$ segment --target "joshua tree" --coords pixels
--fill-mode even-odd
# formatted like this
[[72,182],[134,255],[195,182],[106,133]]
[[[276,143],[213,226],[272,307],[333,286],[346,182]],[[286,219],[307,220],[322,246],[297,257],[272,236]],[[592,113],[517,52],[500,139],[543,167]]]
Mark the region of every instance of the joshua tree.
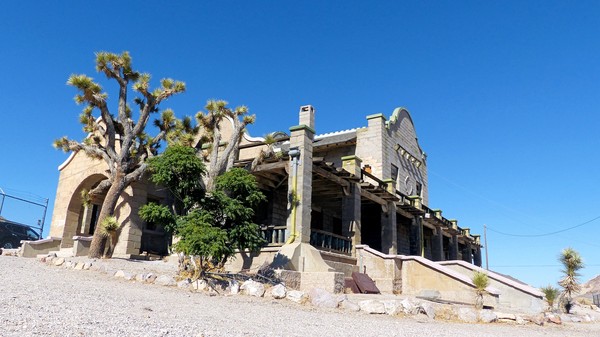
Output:
[[579,253],[570,247],[564,249],[559,256],[559,260],[562,264],[564,268],[562,271],[564,275],[562,279],[559,281],[559,285],[563,288],[562,299],[565,311],[569,313],[573,303],[572,295],[580,290],[578,278],[580,276],[579,272],[584,266],[582,259]]
[[[253,124],[255,120],[255,115],[248,115],[248,108],[245,106],[239,106],[232,110],[227,106],[227,102],[223,100],[209,100],[205,107],[207,113],[200,112],[195,116],[201,127],[203,136],[199,145],[208,144],[207,165],[207,173],[204,179],[207,192],[213,191],[215,187],[215,179],[230,169],[233,165],[238,153],[240,140],[248,124]],[[233,131],[229,138],[223,142],[221,131],[221,123],[227,119],[231,120],[233,124]]]
[[[96,56],[96,70],[106,75],[108,79],[115,80],[119,88],[115,113],[109,110],[108,95],[93,79],[85,75],[71,75],[67,83],[78,89],[79,93],[75,97],[76,103],[85,105],[82,113],[79,118],[88,137],[81,143],[64,137],[55,141],[54,146],[67,152],[81,151],[93,159],[102,160],[106,163],[108,177],[89,192],[90,198],[107,192],[98,218],[100,224],[108,216],[113,216],[119,198],[124,190],[133,182],[140,179],[146,170],[146,159],[155,154],[159,143],[176,124],[172,111],[164,111],[159,121],[155,123],[159,128],[158,134],[152,138],[145,131],[151,113],[159,112],[159,104],[171,96],[185,90],[185,83],[167,79],[161,80],[161,87],[153,91],[150,90],[150,75],[140,73],[132,69],[130,56],[127,51],[119,55],[100,51]],[[107,237],[102,235],[101,231],[95,231],[89,253],[90,257],[97,258],[103,254]],[[129,83],[133,83],[133,90],[140,94],[133,101],[138,108],[136,122],[128,102]],[[99,112],[99,116],[94,116],[94,112]],[[109,247],[109,257],[113,247]]]
[[477,271],[473,273],[472,281],[476,288],[476,298],[475,305],[476,309],[483,309],[483,304],[484,296],[486,289],[489,285],[489,278],[487,274],[482,272]]
[[550,310],[552,310],[555,301],[559,294],[559,289],[551,285],[547,285],[549,286],[543,287],[542,286],[541,290],[544,294]]

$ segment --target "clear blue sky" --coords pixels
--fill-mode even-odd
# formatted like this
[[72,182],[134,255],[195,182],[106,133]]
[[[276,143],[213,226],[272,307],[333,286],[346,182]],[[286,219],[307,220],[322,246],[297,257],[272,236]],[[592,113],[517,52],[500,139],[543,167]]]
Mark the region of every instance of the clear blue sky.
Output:
[[[50,147],[53,140],[64,135],[81,140],[84,136],[78,123],[79,108],[72,100],[76,90],[64,84],[71,73],[85,73],[103,81],[110,95],[117,96],[114,84],[107,84],[94,69],[94,51],[131,52],[135,68],[153,74],[154,78],[170,77],[187,82],[187,93],[170,99],[162,108],[172,107],[179,116],[196,113],[210,97],[226,99],[233,105],[246,104],[258,118],[250,133],[257,136],[297,124],[298,106],[311,103],[316,109],[317,133],[321,133],[367,125],[365,115],[376,113],[390,114],[396,106],[407,107],[413,116],[422,148],[428,153],[430,207],[443,209],[446,218],[457,218],[461,227],[470,227],[474,233],[483,233],[483,224],[499,231],[515,234],[541,234],[575,226],[600,216],[600,135],[600,1],[413,1],[381,2],[263,1],[215,2],[104,1],[97,7],[87,2],[14,1],[0,4],[0,112],[0,189],[25,197],[29,193],[51,200],[46,222],[49,226],[60,165],[68,156]],[[490,267],[539,287],[559,280],[558,253],[568,245],[579,251],[587,264],[582,277],[584,281],[600,273],[600,219],[572,230],[544,237],[512,237],[488,231]],[[42,216],[40,208],[6,201],[1,215],[21,222],[34,223]]]

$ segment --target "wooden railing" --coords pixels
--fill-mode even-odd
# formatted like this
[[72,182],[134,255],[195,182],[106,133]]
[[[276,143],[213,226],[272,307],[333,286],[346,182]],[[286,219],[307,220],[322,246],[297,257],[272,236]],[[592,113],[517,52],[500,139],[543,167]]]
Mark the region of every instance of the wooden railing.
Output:
[[260,227],[263,237],[267,242],[267,246],[281,246],[285,243],[286,239],[285,234],[287,227],[283,226],[264,225]]
[[350,238],[339,235],[321,230],[311,229],[310,244],[318,249],[340,253],[347,254],[351,254],[352,246],[352,242]]

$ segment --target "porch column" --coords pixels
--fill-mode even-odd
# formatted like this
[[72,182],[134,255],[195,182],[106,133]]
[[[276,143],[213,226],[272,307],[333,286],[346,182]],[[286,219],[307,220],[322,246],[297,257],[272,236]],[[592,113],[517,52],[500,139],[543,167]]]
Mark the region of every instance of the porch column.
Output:
[[[313,141],[315,132],[314,127],[314,108],[309,105],[300,107],[299,120],[299,125],[290,128],[291,133],[290,140],[290,149],[295,148],[299,149],[299,156],[297,160],[296,177],[291,176],[288,180],[288,194],[294,197],[288,203],[288,208],[293,210],[292,203],[296,202],[295,219],[293,215],[294,211],[290,212],[287,220],[288,238],[293,235],[295,236],[295,242],[310,243],[311,229],[310,231],[311,215],[312,189]],[[292,161],[291,166],[295,165]],[[292,173],[294,169],[292,166]]]
[[90,229],[93,210],[93,205],[90,203],[89,205],[85,206],[84,207],[82,218],[81,228],[80,233],[76,233],[78,234],[82,234],[86,235],[90,234],[89,231]]
[[420,216],[414,216],[411,223],[410,234],[410,255],[424,256],[423,243],[423,235],[422,220]]
[[475,249],[475,253],[473,257],[473,264],[479,267],[481,267],[482,263],[482,259],[481,248],[478,244]]
[[457,260],[458,258],[459,246],[458,239],[458,235],[456,232],[458,229],[457,220],[450,220],[453,231],[452,233],[452,237],[450,241],[449,254],[449,260]]
[[473,263],[473,259],[472,252],[471,244],[470,242],[466,242],[464,248],[462,252],[462,257],[463,261],[470,262],[468,263]]
[[436,232],[433,238],[432,249],[432,257],[433,261],[442,261],[444,260],[443,251],[444,253],[443,244],[443,230],[441,226],[436,226]]
[[386,204],[387,212],[382,212],[381,217],[381,242],[382,252],[388,254],[393,255],[397,255],[397,234],[396,211],[395,204],[392,200]]
[[352,256],[355,256],[355,249],[356,245],[361,244],[362,233],[361,232],[361,196],[360,185],[356,183],[352,183],[351,186],[350,195],[343,197],[342,212],[342,222],[344,234],[351,238],[352,242]]

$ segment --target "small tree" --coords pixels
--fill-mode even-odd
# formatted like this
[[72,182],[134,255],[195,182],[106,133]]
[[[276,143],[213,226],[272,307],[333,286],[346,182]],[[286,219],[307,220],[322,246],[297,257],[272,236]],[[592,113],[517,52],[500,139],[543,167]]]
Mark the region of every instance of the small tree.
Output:
[[475,271],[472,278],[472,281],[475,286],[476,296],[475,305],[476,309],[483,309],[484,295],[486,292],[486,288],[488,287],[490,282],[487,274],[483,272]]
[[549,310],[552,310],[554,303],[557,298],[559,294],[559,289],[551,285],[544,287],[541,288],[541,291],[545,294],[545,298],[548,304],[549,308]]
[[580,276],[579,272],[584,266],[583,261],[579,253],[572,248],[568,247],[563,250],[559,256],[559,260],[562,264],[564,269],[562,271],[564,275],[562,279],[559,281],[559,285],[563,288],[563,292],[561,295],[565,311],[569,314],[573,303],[573,294],[578,292],[580,288],[578,277]]
[[254,209],[264,198],[257,185],[255,178],[243,169],[234,168],[215,178],[214,191],[205,194],[201,183],[204,167],[202,160],[195,155],[194,149],[178,145],[172,145],[161,155],[151,159],[149,163],[152,181],[165,186],[172,192],[180,205],[172,210],[165,206],[150,204],[141,208],[140,215],[144,220],[159,223],[179,237],[174,249],[189,257],[189,264],[180,265],[180,271],[186,271],[194,278],[203,277],[206,271],[220,270],[234,254],[236,249],[245,249],[258,250],[264,243],[259,226],[252,221]]
[[[113,216],[119,198],[126,188],[133,182],[140,179],[146,171],[146,159],[156,154],[159,143],[175,125],[172,111],[166,110],[155,124],[160,128],[158,134],[152,137],[145,132],[150,115],[159,111],[159,105],[173,95],[185,91],[185,83],[169,79],[162,79],[160,88],[150,91],[150,75],[133,70],[129,53],[124,51],[121,55],[99,51],[96,55],[96,70],[118,84],[118,95],[115,109],[111,112],[108,101],[108,95],[99,84],[86,75],[71,75],[67,83],[75,87],[79,92],[75,97],[76,103],[85,105],[79,119],[83,127],[83,131],[89,136],[80,142],[64,137],[55,141],[54,146],[66,152],[81,151],[91,158],[104,161],[107,166],[107,178],[99,183],[93,190],[89,191],[89,198],[106,193],[98,218],[100,224],[109,216]],[[98,258],[103,254],[107,237],[97,230],[93,237],[89,252],[89,257]],[[139,96],[132,101],[138,108],[136,121],[128,101],[129,87],[130,83]],[[109,248],[105,258],[112,255],[114,246]],[[94,116],[95,111],[99,114]]]

